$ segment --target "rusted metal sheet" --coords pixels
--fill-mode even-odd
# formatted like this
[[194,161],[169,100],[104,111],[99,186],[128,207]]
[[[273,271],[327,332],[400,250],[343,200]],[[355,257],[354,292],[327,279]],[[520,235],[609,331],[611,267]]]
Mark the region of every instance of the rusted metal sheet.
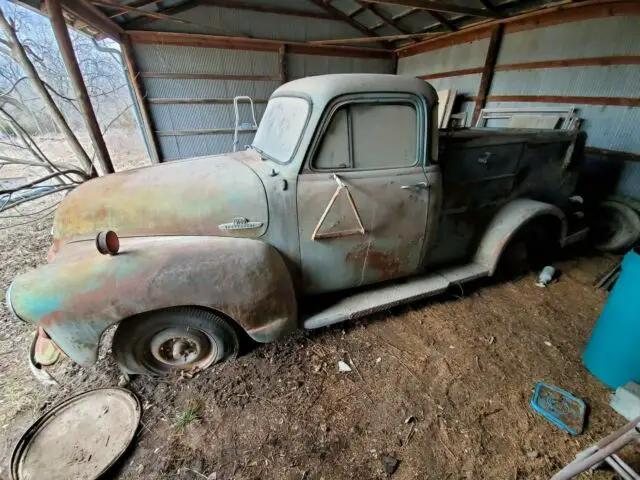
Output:
[[[267,201],[264,187],[258,176],[243,163],[230,154],[226,156],[203,157],[126,171],[85,183],[70,193],[58,209],[54,224],[54,240],[57,245],[72,240],[93,238],[99,231],[114,230],[120,237],[154,235],[205,235],[238,236],[256,238],[265,233],[268,224]],[[222,230],[219,225],[231,222],[239,216],[253,222],[261,222],[261,226],[253,229],[233,230]]]
[[506,204],[518,198],[526,197],[552,204],[564,204],[575,189],[578,174],[576,160],[581,157],[585,139],[583,134],[575,132],[474,129],[441,135],[442,154],[440,161],[443,173],[443,206],[439,221],[439,232],[436,244],[428,255],[427,264],[432,265],[469,259],[496,213]]
[[121,238],[120,253],[115,256],[105,256],[97,252],[93,241],[74,242],[64,247],[51,263],[17,278],[11,287],[11,304],[17,315],[43,328],[62,350],[76,362],[85,365],[95,363],[100,336],[108,326],[138,313],[179,305],[212,308],[232,318],[257,341],[266,342],[273,340],[296,327],[296,298],[287,269],[278,251],[263,242],[249,239],[200,236],[196,237],[157,237]]

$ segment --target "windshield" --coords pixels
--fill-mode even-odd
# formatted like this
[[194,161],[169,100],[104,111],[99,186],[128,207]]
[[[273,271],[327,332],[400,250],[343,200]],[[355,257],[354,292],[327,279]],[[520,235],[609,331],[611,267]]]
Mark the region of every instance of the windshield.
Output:
[[305,99],[298,97],[283,97],[273,98],[269,101],[254,139],[253,146],[259,151],[274,160],[283,163],[289,162],[294,153],[298,141],[303,132],[309,112],[309,103]]

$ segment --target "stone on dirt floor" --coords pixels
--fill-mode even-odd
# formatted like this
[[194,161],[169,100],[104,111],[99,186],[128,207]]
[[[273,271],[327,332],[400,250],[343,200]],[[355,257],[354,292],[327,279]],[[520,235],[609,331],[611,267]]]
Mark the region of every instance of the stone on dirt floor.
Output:
[[126,387],[129,383],[129,379],[128,376],[124,375],[120,375],[118,379],[118,387],[122,388]]
[[343,373],[347,373],[352,371],[352,369],[347,363],[343,361],[339,361],[338,363],[338,367],[339,371]]
[[392,475],[397,469],[399,465],[400,461],[392,456],[386,455],[381,455],[380,459],[381,459],[382,464],[384,472],[388,474],[388,475]]
[[531,460],[535,460],[534,459],[538,458],[539,454],[537,451],[531,451],[526,453],[527,457]]

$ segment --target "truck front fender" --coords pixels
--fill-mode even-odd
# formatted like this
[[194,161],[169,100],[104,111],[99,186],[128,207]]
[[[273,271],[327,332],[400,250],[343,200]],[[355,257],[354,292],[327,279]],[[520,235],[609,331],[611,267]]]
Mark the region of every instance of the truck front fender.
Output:
[[516,199],[503,206],[494,217],[489,224],[475,254],[474,262],[485,267],[490,275],[494,274],[503,250],[522,227],[528,224],[535,219],[549,217],[556,219],[560,225],[558,242],[562,245],[567,234],[567,222],[563,211],[554,205],[530,199]]
[[52,339],[72,360],[84,365],[95,364],[100,337],[109,326],[137,314],[174,306],[198,306],[213,309],[231,318],[259,343],[273,341],[297,326],[297,308],[295,292],[289,273],[279,252],[265,242],[242,238],[194,237],[137,237],[120,239],[120,253],[114,256],[98,254],[94,242],[77,242],[66,245],[50,263],[18,277],[11,285],[9,301],[17,317],[42,327]]

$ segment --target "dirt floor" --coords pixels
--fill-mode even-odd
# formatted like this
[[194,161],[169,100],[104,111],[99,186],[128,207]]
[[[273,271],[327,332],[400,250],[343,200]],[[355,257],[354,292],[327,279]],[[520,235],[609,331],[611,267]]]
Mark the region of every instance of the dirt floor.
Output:
[[[392,479],[544,479],[572,459],[576,453],[625,422],[607,406],[609,391],[589,375],[581,363],[581,353],[607,295],[593,287],[593,281],[612,264],[612,259],[578,253],[556,265],[562,271],[559,280],[546,289],[536,288],[534,274],[502,284],[479,283],[428,301],[394,309],[361,321],[311,332],[298,332],[282,342],[251,347],[235,362],[213,367],[192,379],[135,377],[129,386],[141,399],[144,409],[141,427],[130,452],[121,461],[112,476],[123,479],[362,479],[385,478],[380,457],[388,454],[401,461]],[[9,478],[9,459],[15,442],[34,419],[69,395],[92,388],[117,385],[119,375],[104,344],[98,365],[85,369],[65,361],[54,372],[62,387],[43,387],[31,376],[26,360],[33,329],[12,318],[3,305],[0,315],[0,479]],[[0,230],[0,288],[3,292],[17,273],[44,262],[50,239],[51,216],[28,225]],[[570,437],[531,411],[528,400],[537,381],[551,382],[585,399],[590,409],[586,431],[582,436]],[[130,164],[144,163],[144,152],[129,150]],[[337,371],[340,359],[354,366],[349,374]],[[598,473],[595,478],[614,478],[608,473]]]

